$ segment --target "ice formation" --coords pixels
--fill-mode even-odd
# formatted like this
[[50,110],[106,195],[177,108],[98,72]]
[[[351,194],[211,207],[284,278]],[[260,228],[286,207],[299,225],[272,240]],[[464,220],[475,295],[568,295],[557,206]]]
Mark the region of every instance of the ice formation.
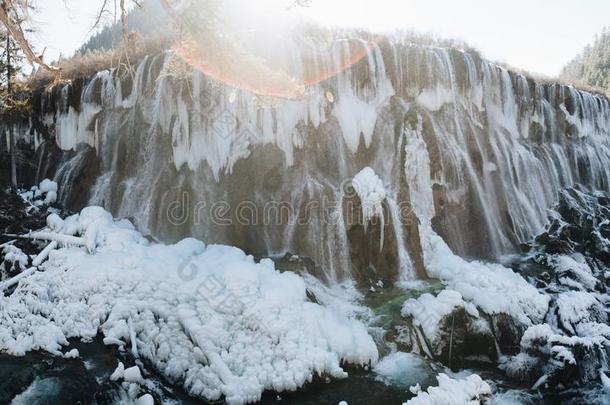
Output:
[[380,221],[380,250],[383,250],[384,240],[384,232],[385,220],[383,207],[383,203],[386,198],[386,191],[382,180],[377,175],[372,168],[366,167],[359,172],[353,179],[351,183],[360,200],[362,209],[362,220],[366,231],[369,222],[376,218]]
[[[367,165],[384,181],[386,196],[394,198],[397,207],[414,204],[420,222],[436,217],[443,230],[443,238],[458,256],[494,259],[514,251],[519,243],[531,239],[544,225],[547,211],[563,188],[581,184],[593,189],[610,183],[610,105],[606,98],[561,85],[538,83],[467,52],[432,46],[421,46],[399,36],[381,39],[359,63],[324,82],[310,86],[306,99],[266,101],[248,92],[224,85],[196,71],[179,80],[169,73],[176,62],[174,53],[154,54],[141,60],[128,86],[112,71],[100,72],[80,87],[67,85],[43,94],[37,107],[41,129],[57,121],[55,142],[67,152],[55,174],[62,189],[68,190],[77,181],[64,173],[78,173],[87,162],[76,149],[88,145],[91,157],[98,157],[98,170],[90,175],[89,204],[103,205],[116,216],[133,218],[137,228],[161,238],[174,236],[161,216],[182,192],[188,192],[198,201],[224,201],[226,196],[243,195],[258,206],[280,199],[294,205],[295,212],[301,212],[312,199],[331,199],[344,181]],[[191,215],[180,229],[181,235],[192,235],[210,242],[229,243],[240,238],[248,251],[262,251],[259,234],[265,233],[265,254],[298,250],[332,273],[346,262],[319,245],[332,246],[342,230],[337,226],[300,228],[288,224],[262,229],[235,227],[229,230]],[[308,73],[351,60],[350,39],[330,48],[328,58],[310,60],[299,46],[270,51]],[[263,178],[273,184],[274,193],[260,193]],[[400,246],[413,243],[413,233],[402,232]],[[243,184],[238,178],[252,175],[257,180]],[[401,276],[410,277],[409,266],[401,266]],[[118,146],[138,153],[116,154]],[[69,106],[72,99],[78,99],[79,111]],[[404,191],[403,174],[410,186]],[[42,145],[49,152],[57,145]],[[380,206],[373,202],[371,214]],[[35,134],[38,143],[44,134]],[[42,163],[50,158],[42,153]]]
[[31,203],[37,207],[44,205],[49,205],[55,203],[57,199],[58,186],[56,182],[48,179],[44,179],[38,186],[31,187],[29,191],[21,192],[20,195],[25,201]]
[[[317,375],[341,378],[347,375],[341,367],[342,362],[363,365],[374,364],[377,360],[377,348],[362,323],[345,317],[334,310],[309,301],[304,280],[292,272],[279,273],[269,259],[258,262],[237,248],[215,245],[205,246],[201,241],[186,239],[174,245],[149,244],[126,220],[116,221],[100,207],[88,207],[79,214],[68,218],[60,225],[65,237],[83,238],[87,249],[74,246],[53,250],[39,272],[22,279],[12,295],[0,297],[0,350],[16,355],[40,349],[59,355],[68,338],[77,337],[87,340],[102,332],[106,344],[135,347],[139,356],[146,359],[166,378],[182,385],[190,394],[212,400],[223,397],[231,404],[255,402],[265,390],[295,390]],[[134,373],[124,369],[115,372],[117,380]],[[57,228],[60,222],[55,218],[48,221]]]
[[376,174],[372,168],[366,167],[359,172],[352,180],[352,185],[360,200],[362,205],[363,223],[366,225],[372,218],[377,217],[381,220],[383,220],[383,208],[382,204],[386,196],[385,188],[381,179]]

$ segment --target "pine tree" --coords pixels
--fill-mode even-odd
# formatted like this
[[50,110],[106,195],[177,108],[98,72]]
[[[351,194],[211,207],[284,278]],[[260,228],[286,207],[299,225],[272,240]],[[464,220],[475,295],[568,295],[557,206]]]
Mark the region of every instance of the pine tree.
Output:
[[0,56],[0,116],[4,125],[4,129],[9,138],[11,175],[11,185],[16,188],[18,186],[17,167],[17,158],[16,154],[17,148],[13,125],[20,120],[27,116],[29,106],[28,97],[24,97],[25,92],[22,84],[15,80],[21,73],[25,57],[20,49],[7,31],[2,31],[0,34],[0,48],[3,52]]
[[610,26],[602,31],[601,35],[596,36],[593,44],[587,46],[580,55],[566,65],[562,71],[561,78],[567,81],[578,82],[604,90],[610,94]]

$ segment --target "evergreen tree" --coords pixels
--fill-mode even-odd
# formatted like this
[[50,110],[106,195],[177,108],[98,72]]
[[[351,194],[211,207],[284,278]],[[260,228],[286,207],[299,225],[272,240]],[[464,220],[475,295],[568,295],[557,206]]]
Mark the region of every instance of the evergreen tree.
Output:
[[561,78],[568,81],[575,81],[599,88],[610,94],[610,27],[603,30],[601,34],[596,37],[592,45],[587,46],[582,53],[564,67],[561,74]]
[[16,140],[13,125],[20,120],[26,118],[29,108],[29,100],[22,82],[14,80],[21,75],[25,58],[24,54],[7,31],[4,30],[0,32],[0,48],[2,52],[0,56],[0,115],[4,131],[9,138],[11,177],[11,183],[13,187],[17,187],[18,183],[17,173]]

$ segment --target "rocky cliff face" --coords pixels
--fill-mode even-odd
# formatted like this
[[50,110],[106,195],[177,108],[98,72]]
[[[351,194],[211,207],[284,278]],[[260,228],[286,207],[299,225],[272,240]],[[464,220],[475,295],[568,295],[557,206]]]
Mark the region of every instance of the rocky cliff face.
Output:
[[[40,91],[33,96],[32,126],[37,138],[38,180],[50,176],[60,184],[60,197],[67,208],[77,209],[88,204],[102,205],[118,217],[128,217],[145,232],[167,241],[193,236],[211,243],[230,243],[258,256],[293,254],[310,257],[317,265],[311,271],[332,281],[353,277],[363,284],[388,283],[424,276],[430,254],[429,237],[438,233],[455,253],[464,257],[496,259],[543,231],[547,211],[557,199],[559,190],[578,184],[583,190],[607,190],[610,183],[610,104],[606,98],[558,85],[540,84],[462,51],[410,44],[397,39],[385,39],[352,68],[310,88],[302,100],[268,99],[228,87],[196,72],[177,74],[177,59],[169,53],[148,57],[140,63],[133,75],[107,71],[51,91]],[[331,60],[307,61],[314,64],[337,63],[349,57],[350,46],[335,48]],[[376,178],[356,176],[369,166]]]

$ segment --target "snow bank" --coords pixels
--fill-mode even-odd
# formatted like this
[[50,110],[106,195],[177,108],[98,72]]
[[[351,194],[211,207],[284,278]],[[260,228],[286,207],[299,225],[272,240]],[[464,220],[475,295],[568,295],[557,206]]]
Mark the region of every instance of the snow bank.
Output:
[[491,315],[496,314],[507,314],[526,325],[538,323],[542,321],[549,308],[549,297],[541,293],[521,276],[510,269],[498,264],[486,263],[475,261],[469,262],[453,254],[444,241],[437,234],[428,234],[428,246],[425,250],[426,254],[426,268],[429,276],[440,279],[446,283],[448,288],[457,291],[462,295],[463,299],[471,302],[484,312]]
[[100,207],[90,207],[60,223],[56,219],[49,221],[68,235],[78,235],[86,241],[87,249],[73,246],[52,251],[47,262],[41,265],[42,271],[22,280],[12,296],[0,297],[0,350],[17,356],[32,350],[42,349],[59,355],[68,338],[91,339],[102,330],[105,343],[131,347],[132,352],[147,360],[169,380],[182,385],[190,394],[210,400],[225,398],[227,402],[237,404],[257,401],[264,390],[295,390],[318,375],[342,378],[348,374],[340,367],[342,362],[363,365],[376,362],[378,355],[375,344],[362,323],[346,317],[330,308],[309,301],[304,280],[294,273],[277,272],[272,261],[264,259],[259,263],[239,249],[226,246],[207,246],[195,239],[186,239],[174,245],[149,244],[128,221],[116,221]]
[[476,374],[471,375],[464,379],[453,379],[442,373],[437,376],[438,383],[438,387],[431,387],[426,391],[422,391],[418,392],[416,397],[403,404],[404,405],[453,405],[476,404],[485,403],[492,395],[491,387]]

